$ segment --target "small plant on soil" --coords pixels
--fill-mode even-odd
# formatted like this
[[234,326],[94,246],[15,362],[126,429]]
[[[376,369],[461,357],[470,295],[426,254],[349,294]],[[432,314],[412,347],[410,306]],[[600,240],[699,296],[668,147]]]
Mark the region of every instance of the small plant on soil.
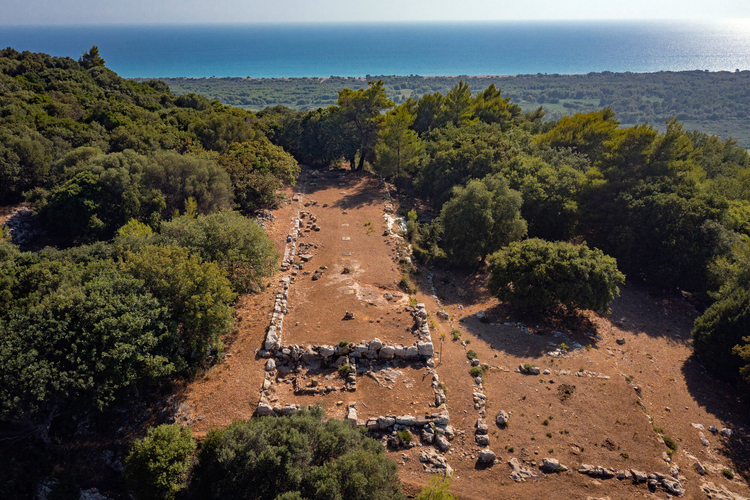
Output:
[[669,448],[668,455],[672,455],[676,450],[677,449],[677,445],[676,441],[672,438],[668,436],[663,436],[663,441],[665,445]]
[[409,306],[411,307],[415,307],[417,304],[418,303],[416,298],[412,297],[410,297],[409,300]]
[[546,426],[550,425],[549,424],[549,420],[547,419],[545,419],[542,424]]
[[402,444],[409,444],[412,440],[412,435],[409,431],[405,429],[400,429],[402,430],[397,431],[397,436],[399,440]]
[[514,451],[514,447],[510,446],[512,447],[507,447],[507,451],[510,453],[513,453]]
[[464,344],[467,345],[471,343],[472,342],[468,339],[464,341]]
[[452,336],[454,341],[456,341],[460,339],[461,337],[461,333],[459,330],[455,329],[452,332]]
[[650,359],[653,359],[653,357],[650,353],[646,353],[646,357]]
[[447,387],[444,382],[440,382],[439,381],[438,386],[443,392],[447,394]]
[[627,452],[623,452],[622,451],[621,456],[623,459],[627,459],[629,458],[629,454]]
[[484,367],[479,366],[475,366],[470,369],[470,373],[472,377],[479,377],[483,375],[485,371]]
[[338,343],[339,347],[343,347],[341,348],[348,346],[350,342],[347,340],[342,340]]
[[661,434],[663,434],[663,429],[659,427],[655,426],[654,425],[653,429],[656,433]]
[[532,435],[530,439],[533,441],[537,440],[536,439],[535,436]]
[[554,448],[550,448],[548,451],[548,453],[554,453]]
[[523,366],[524,371],[528,371],[532,369],[535,366],[529,363],[525,363]]
[[578,370],[580,372],[584,372],[585,370],[585,366],[580,366]]
[[468,350],[466,353],[467,358],[471,360],[475,359],[479,358],[478,357],[475,351],[471,350]]
[[526,396],[527,397],[525,394],[521,396],[521,400],[526,400]]
[[434,320],[432,320],[429,322],[429,326],[431,330],[435,330],[437,325],[436,324]]
[[732,479],[734,478],[734,474],[730,469],[726,468],[724,468],[723,470],[722,468],[722,473],[726,478],[731,480]]
[[566,352],[569,351],[569,346],[567,344],[563,343],[561,343],[559,347],[562,350]]
[[552,438],[553,434],[551,432],[547,432],[549,433],[546,433],[546,435],[548,438]]
[[347,364],[343,364],[338,367],[338,373],[343,377],[347,377],[351,372],[352,374],[352,368],[350,364],[346,363]]

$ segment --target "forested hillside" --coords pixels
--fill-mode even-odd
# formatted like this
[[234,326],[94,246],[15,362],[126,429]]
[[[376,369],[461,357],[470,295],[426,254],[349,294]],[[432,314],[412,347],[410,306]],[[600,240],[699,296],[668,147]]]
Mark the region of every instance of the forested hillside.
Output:
[[467,83],[474,95],[492,84],[503,89],[504,94],[527,111],[543,106],[549,120],[572,114],[591,111],[607,106],[612,109],[623,124],[650,123],[663,131],[663,123],[673,116],[682,122],[686,130],[695,130],[718,135],[725,139],[733,137],[746,149],[750,148],[750,71],[724,72],[687,71],[648,73],[591,73],[584,75],[545,75],[428,77],[414,76],[368,76],[364,78],[298,78],[276,79],[224,78],[161,78],[177,95],[194,92],[227,104],[257,111],[268,106],[282,105],[299,110],[309,110],[335,104],[338,90],[365,88],[367,80],[383,80],[387,94],[397,103],[435,92],[445,93],[461,80]]

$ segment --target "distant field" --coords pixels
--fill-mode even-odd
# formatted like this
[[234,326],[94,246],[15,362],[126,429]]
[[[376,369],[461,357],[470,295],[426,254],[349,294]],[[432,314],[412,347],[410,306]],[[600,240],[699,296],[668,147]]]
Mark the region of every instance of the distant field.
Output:
[[724,138],[733,137],[745,148],[750,148],[750,71],[732,72],[684,72],[632,73],[591,73],[584,75],[535,75],[476,77],[368,76],[364,78],[298,78],[276,79],[224,78],[163,78],[175,94],[197,93],[226,104],[256,111],[269,106],[282,105],[298,110],[308,110],[335,104],[338,91],[344,88],[362,88],[368,79],[383,79],[388,95],[397,103],[437,91],[443,93],[463,79],[475,93],[493,84],[503,89],[504,95],[528,110],[543,106],[549,119],[558,119],[562,116],[609,106],[615,111],[623,124],[650,123],[658,127],[671,117],[677,117],[688,128],[716,134]]

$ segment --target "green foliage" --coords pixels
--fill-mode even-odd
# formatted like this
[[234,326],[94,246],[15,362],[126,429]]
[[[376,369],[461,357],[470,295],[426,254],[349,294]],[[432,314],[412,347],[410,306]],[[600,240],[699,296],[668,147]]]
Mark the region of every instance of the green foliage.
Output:
[[483,375],[486,370],[486,369],[481,366],[475,366],[470,368],[470,375],[473,377],[478,377]]
[[399,178],[408,174],[413,174],[417,168],[421,160],[423,148],[421,141],[415,132],[409,128],[415,120],[415,116],[409,112],[406,106],[402,105],[397,107],[386,116],[375,150],[376,159],[373,165],[373,169],[378,175],[388,178],[394,178],[398,189],[400,185]]
[[338,367],[338,372],[341,377],[347,377],[353,370],[351,365],[347,363],[344,363]]
[[436,129],[426,137],[425,147],[427,155],[424,167],[420,169],[416,179],[416,185],[431,201],[438,209],[450,198],[454,186],[466,184],[472,179],[481,179],[490,174],[500,171],[502,164],[519,153],[519,138],[504,133],[501,126],[496,124],[477,123],[458,128],[450,127]]
[[396,432],[397,436],[400,442],[404,444],[407,444],[411,442],[413,437],[409,430],[405,429],[402,429]]
[[266,417],[236,422],[224,429],[210,431],[199,453],[199,464],[194,470],[192,492],[201,498],[272,499],[283,494],[288,498],[327,498],[380,499],[405,498],[400,491],[396,464],[385,456],[383,447],[346,422],[333,419],[324,421],[322,409],[316,408],[310,410],[301,410],[288,417]]
[[669,448],[669,452],[668,452],[670,455],[676,451],[678,446],[676,441],[672,438],[668,436],[662,436],[662,439],[665,445]]
[[734,473],[729,469],[725,468],[721,471],[723,476],[730,480],[734,479]]
[[611,301],[619,295],[618,285],[624,282],[625,276],[618,271],[615,259],[605,255],[599,249],[590,249],[585,245],[574,245],[563,242],[548,242],[538,239],[531,239],[513,243],[489,257],[491,277],[487,287],[494,295],[517,306],[537,309],[561,304],[570,309],[588,309],[606,312]]
[[279,198],[277,191],[285,185],[293,185],[300,172],[300,168],[294,158],[280,147],[273,144],[263,135],[250,142],[238,143],[231,144],[225,153],[216,160],[226,170],[231,179],[234,190],[236,203],[243,212],[250,212],[261,207],[271,207],[275,206]]
[[224,211],[206,215],[200,215],[194,219],[185,216],[177,217],[170,221],[161,224],[161,237],[168,243],[187,248],[207,261],[216,263],[224,272],[237,293],[246,293],[259,290],[262,286],[263,279],[271,275],[277,267],[278,254],[265,232],[258,224],[236,212]]
[[211,347],[216,351],[221,349],[219,337],[229,332],[233,324],[231,303],[236,297],[229,282],[217,265],[212,262],[204,262],[200,257],[190,254],[186,248],[166,246],[145,245],[136,251],[125,251],[121,266],[123,271],[143,281],[149,292],[167,306],[171,318],[179,327],[179,335],[175,337],[174,354],[181,347],[189,353],[195,352],[197,359],[202,359]]
[[356,169],[363,170],[365,159],[373,153],[373,149],[377,141],[384,119],[381,112],[393,106],[393,102],[388,99],[382,80],[369,81],[367,88],[356,90],[345,88],[338,93],[337,103],[345,123],[352,125],[354,135],[357,139],[359,152],[359,163]]
[[134,442],[126,458],[126,469],[125,478],[131,489],[139,500],[162,499],[171,500],[182,489],[191,465],[192,457],[196,447],[196,443],[189,428],[181,429],[178,424],[153,427],[147,430],[147,436]]
[[11,309],[3,311],[0,320],[0,419],[28,424],[38,437],[46,442],[51,421],[57,416],[75,414],[91,409],[102,409],[112,404],[122,390],[139,385],[174,371],[174,366],[165,355],[171,336],[168,326],[168,311],[145,289],[143,282],[118,272],[111,261],[98,261],[87,264],[75,264],[64,261],[53,261],[36,257],[25,263],[22,255],[10,281],[14,300]]
[[516,191],[509,189],[507,181],[500,174],[483,178],[483,180],[471,180],[465,188],[458,186],[454,188],[453,197],[442,208],[440,218],[444,227],[444,246],[451,260],[461,265],[476,265],[489,254],[526,235],[526,224],[519,214],[522,201],[520,194]]
[[[211,161],[178,154],[174,152],[161,152],[149,157],[128,151],[123,153],[88,155],[86,160],[64,168],[60,175],[62,182],[53,188],[49,194],[40,196],[36,203],[42,222],[63,241],[86,240],[112,237],[116,230],[132,219],[147,221],[151,225],[183,208],[190,197],[196,201],[196,210],[207,213],[229,207],[232,193],[229,177],[221,168]],[[60,164],[65,164],[66,156]]]
[[449,493],[451,482],[450,476],[435,474],[430,479],[428,483],[415,498],[415,500],[457,500],[459,498]]
[[710,306],[695,322],[693,333],[693,345],[696,353],[704,365],[715,374],[730,380],[736,380],[742,375],[745,379],[750,384],[750,360],[747,355],[749,350],[750,342],[747,335],[750,330],[750,289],[739,287]]
[[467,358],[470,360],[476,359],[478,358],[477,353],[473,350],[468,350],[466,353]]

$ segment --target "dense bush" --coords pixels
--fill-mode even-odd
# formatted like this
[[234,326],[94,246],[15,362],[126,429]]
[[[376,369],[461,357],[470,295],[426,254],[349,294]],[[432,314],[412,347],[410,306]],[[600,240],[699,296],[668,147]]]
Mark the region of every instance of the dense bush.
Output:
[[599,249],[590,249],[585,245],[575,245],[563,242],[549,242],[538,239],[531,239],[513,243],[492,255],[488,259],[491,276],[488,286],[489,290],[499,298],[516,306],[534,309],[563,305],[570,309],[587,309],[608,312],[610,302],[619,295],[618,285],[624,282],[625,276],[618,271],[615,259],[605,255]]
[[189,428],[181,429],[178,424],[154,427],[149,429],[145,437],[134,442],[126,458],[126,466],[125,479],[138,500],[171,500],[184,487],[196,447],[196,443]]
[[470,181],[466,187],[456,186],[453,191],[453,196],[442,208],[440,217],[444,230],[443,237],[444,247],[449,257],[453,262],[464,265],[476,265],[488,255],[511,242],[519,239],[526,235],[526,222],[521,218],[520,211],[522,200],[520,194],[508,187],[508,183],[502,175],[497,174],[483,179]]
[[263,279],[269,276],[275,271],[278,261],[278,253],[263,229],[255,222],[236,212],[225,211],[206,215],[198,215],[195,219],[189,215],[178,217],[161,225],[161,234],[163,241],[187,248],[207,261],[214,262],[222,269],[236,291],[240,293],[256,291],[262,287]]
[[51,421],[59,416],[70,416],[90,410],[99,410],[112,404],[124,389],[141,385],[148,381],[173,372],[175,368],[169,358],[170,331],[168,311],[147,290],[142,281],[120,273],[111,261],[98,261],[87,264],[75,264],[36,257],[20,256],[13,266],[4,267],[4,285],[12,294],[14,300],[10,307],[0,312],[0,418],[5,421],[18,422],[28,426],[41,439],[47,442]]
[[218,158],[218,162],[230,176],[234,190],[236,203],[243,212],[249,212],[261,207],[274,207],[278,200],[277,191],[285,185],[293,185],[300,173],[300,169],[295,159],[280,147],[273,144],[263,135],[250,142],[238,143],[231,144],[226,152]]
[[722,377],[731,380],[738,380],[741,374],[750,384],[750,360],[746,356],[750,342],[750,292],[747,288],[739,287],[709,307],[702,316],[697,319],[693,331],[693,345],[696,353],[708,369]]
[[301,410],[286,418],[265,417],[236,422],[224,429],[210,431],[199,452],[199,463],[193,474],[192,493],[199,498],[226,499],[265,499],[288,498],[331,499],[347,498],[356,499],[404,499],[396,473],[397,465],[385,456],[383,447],[347,422],[331,419],[324,422],[322,409],[316,408],[311,410]]

